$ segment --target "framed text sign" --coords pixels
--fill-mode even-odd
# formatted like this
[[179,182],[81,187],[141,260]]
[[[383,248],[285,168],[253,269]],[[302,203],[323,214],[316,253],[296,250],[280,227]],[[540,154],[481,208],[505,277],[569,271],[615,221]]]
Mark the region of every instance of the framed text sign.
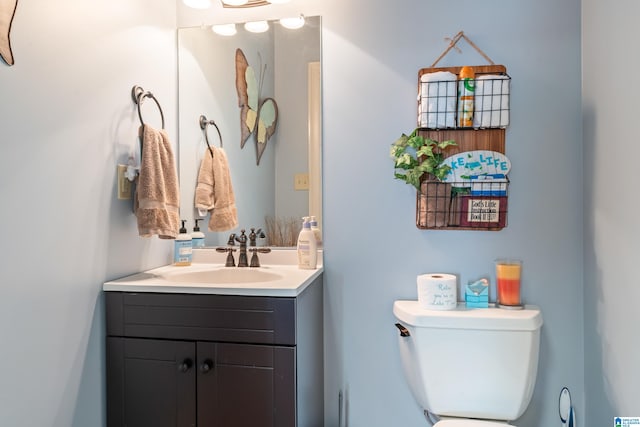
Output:
[[462,195],[460,225],[467,227],[503,227],[506,225],[507,203],[507,196],[476,196]]

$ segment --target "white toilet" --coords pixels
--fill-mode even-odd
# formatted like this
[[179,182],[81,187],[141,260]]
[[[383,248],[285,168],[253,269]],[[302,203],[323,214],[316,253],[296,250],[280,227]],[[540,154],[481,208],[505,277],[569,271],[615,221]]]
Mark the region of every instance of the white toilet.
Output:
[[420,307],[418,301],[394,301],[393,312],[399,322],[395,325],[400,329],[399,344],[404,373],[411,390],[421,408],[438,417],[437,427],[503,427],[523,414],[530,402],[534,389],[537,372],[542,315],[538,307],[528,305],[522,310],[511,310],[500,308],[467,309],[464,303],[459,303],[454,310],[441,311],[427,310]]

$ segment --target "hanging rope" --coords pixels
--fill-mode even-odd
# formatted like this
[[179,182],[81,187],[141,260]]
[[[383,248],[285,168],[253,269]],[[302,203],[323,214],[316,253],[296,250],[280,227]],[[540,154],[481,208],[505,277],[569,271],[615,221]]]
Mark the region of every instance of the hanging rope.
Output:
[[451,49],[455,48],[458,53],[462,52],[460,48],[456,44],[463,38],[482,56],[492,65],[496,64],[474,43],[465,35],[463,31],[461,31],[452,38],[446,37],[445,40],[449,42],[449,46],[447,48],[436,60],[431,66],[431,68],[435,67],[440,60],[449,53]]

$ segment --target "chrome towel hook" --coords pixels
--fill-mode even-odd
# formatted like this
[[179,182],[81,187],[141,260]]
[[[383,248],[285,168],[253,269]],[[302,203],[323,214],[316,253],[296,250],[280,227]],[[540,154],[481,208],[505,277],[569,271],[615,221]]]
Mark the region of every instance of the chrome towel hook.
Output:
[[142,87],[136,85],[132,87],[131,96],[134,103],[137,104],[137,109],[139,118],[142,125],[145,125],[143,118],[142,119],[141,106],[145,98],[150,98],[154,101],[158,108],[161,116],[162,128],[163,130],[165,126],[165,122],[164,118],[163,111],[159,102],[155,96],[149,91],[145,91]]
[[220,147],[223,148],[223,143],[221,133],[217,125],[214,120],[208,120],[205,115],[201,115],[199,119],[200,128],[203,130],[205,136],[205,140],[210,153],[213,158],[213,151],[209,142],[207,129],[209,125],[214,126],[218,134],[220,142]]

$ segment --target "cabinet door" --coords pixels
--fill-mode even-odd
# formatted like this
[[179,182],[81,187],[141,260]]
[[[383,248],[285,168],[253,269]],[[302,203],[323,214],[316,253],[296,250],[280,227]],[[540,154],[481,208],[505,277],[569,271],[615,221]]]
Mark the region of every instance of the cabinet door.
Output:
[[196,407],[195,342],[189,342],[107,337],[107,427],[196,427]]
[[197,342],[197,355],[199,372],[197,382],[198,426],[207,427],[295,427],[296,414],[295,371],[295,348],[276,346]]

